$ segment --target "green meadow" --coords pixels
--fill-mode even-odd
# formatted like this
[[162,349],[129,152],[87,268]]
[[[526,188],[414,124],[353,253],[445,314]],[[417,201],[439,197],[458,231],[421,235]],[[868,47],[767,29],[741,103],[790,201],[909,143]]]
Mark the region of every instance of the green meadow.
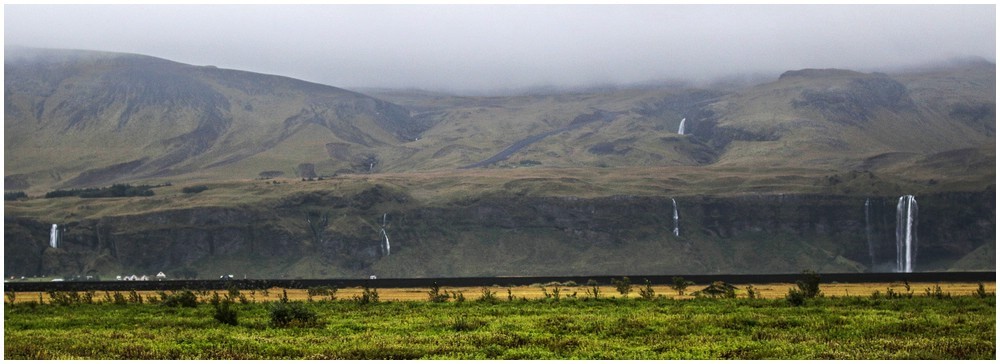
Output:
[[719,298],[671,299],[663,297],[623,298],[604,292],[598,298],[558,296],[534,299],[510,297],[503,290],[465,297],[448,292],[420,301],[379,301],[376,291],[365,291],[361,296],[339,297],[333,292],[303,301],[256,302],[240,298],[240,293],[212,299],[181,304],[180,293],[161,294],[163,299],[138,303],[131,297],[59,297],[47,303],[21,302],[4,306],[4,359],[996,359],[996,305],[994,294],[957,296],[926,294],[901,295],[890,292],[866,296],[808,298],[797,304],[788,299]]

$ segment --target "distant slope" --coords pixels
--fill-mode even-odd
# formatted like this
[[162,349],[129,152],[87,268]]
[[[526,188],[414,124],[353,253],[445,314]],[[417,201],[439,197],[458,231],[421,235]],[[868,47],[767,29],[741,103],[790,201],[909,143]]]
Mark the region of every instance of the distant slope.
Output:
[[[332,173],[370,157],[379,148],[393,145],[420,132],[410,119],[408,111],[396,105],[342,89],[281,77],[207,67],[197,67],[146,56],[79,51],[10,49],[5,60],[5,176],[18,176],[29,185],[80,187],[147,178],[197,174],[210,177],[241,178],[256,177],[259,172],[275,170],[294,177],[299,163],[316,164],[321,173]],[[336,145],[343,152],[332,158],[329,145]]]
[[[51,189],[103,185],[119,182],[247,179],[262,175],[295,178],[350,173],[404,172],[479,167],[487,170],[526,167],[547,168],[690,167],[743,172],[764,169],[793,176],[805,169],[833,174],[867,170],[878,176],[895,175],[925,184],[959,170],[965,179],[994,179],[995,143],[995,65],[985,61],[968,61],[892,74],[810,69],[788,72],[772,82],[737,88],[701,89],[675,85],[492,97],[467,97],[420,91],[370,91],[373,97],[333,87],[278,76],[187,65],[147,56],[82,51],[9,49],[5,61],[5,187],[39,194]],[[611,116],[581,123],[598,110]],[[686,119],[686,135],[677,134],[680,120]]]
[[823,166],[833,169],[864,169],[876,167],[866,162],[871,158],[889,153],[921,155],[925,156],[946,151],[988,146],[995,142],[995,67],[989,63],[973,63],[946,70],[896,75],[870,74],[841,70],[804,70],[786,72],[779,80],[735,93],[709,106],[712,117],[693,124],[694,134],[720,149],[719,165],[747,167],[762,166]]
[[[418,169],[469,166],[500,168],[521,166],[520,161],[541,162],[542,167],[704,166],[714,168],[805,168],[838,171],[867,170],[919,175],[934,174],[920,159],[949,151],[964,151],[973,159],[994,160],[990,151],[995,144],[995,66],[986,61],[965,61],[889,75],[832,69],[789,71],[774,81],[740,89],[705,90],[674,87],[609,90],[604,91],[496,97],[463,97],[416,91],[372,91],[374,95],[415,110],[414,117],[433,127],[421,134],[421,140],[407,144],[416,151],[399,163]],[[567,129],[574,118],[592,113],[596,109],[617,113],[614,119]],[[677,134],[679,120],[687,119],[687,135]],[[991,168],[971,172],[994,176]]]
[[[414,169],[452,168],[467,166],[502,168],[521,165],[521,161],[540,162],[542,167],[690,166],[710,164],[716,156],[701,140],[678,136],[677,131],[681,119],[698,113],[698,107],[722,96],[723,92],[666,86],[659,88],[627,89],[589,92],[491,97],[468,97],[419,92],[372,92],[374,96],[394,102],[414,111],[414,118],[432,126],[420,136],[420,140],[406,144],[417,151],[398,162]],[[595,122],[587,122],[598,110],[608,117]]]

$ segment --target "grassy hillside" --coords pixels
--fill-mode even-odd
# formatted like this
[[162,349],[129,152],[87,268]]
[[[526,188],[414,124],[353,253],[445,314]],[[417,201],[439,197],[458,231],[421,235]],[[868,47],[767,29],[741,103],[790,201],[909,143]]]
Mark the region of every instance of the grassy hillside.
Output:
[[[5,61],[5,151],[5,175],[17,188],[36,192],[57,187],[91,186],[154,177],[184,179],[207,178],[215,180],[256,177],[260,172],[278,170],[294,176],[299,163],[320,164],[319,174],[332,174],[338,169],[351,169],[355,159],[365,158],[374,149],[384,147],[390,150],[413,132],[407,111],[394,105],[342,89],[280,77],[185,65],[151,57],[106,53],[47,50],[15,50]],[[349,150],[339,158],[331,158],[327,144],[344,144]]]
[[[380,91],[375,98],[336,88],[286,78],[208,67],[195,67],[139,55],[47,50],[19,50],[5,60],[5,189],[42,193],[57,187],[93,186],[128,181],[219,181],[258,177],[263,171],[289,178],[353,173],[411,172],[453,169],[489,160],[506,149],[511,152],[484,167],[617,168],[705,167],[696,170],[709,180],[722,170],[768,171],[795,176],[796,170],[869,171],[879,175],[945,175],[964,165],[963,178],[992,178],[995,140],[995,76],[992,64],[969,62],[890,75],[839,70],[805,70],[788,72],[773,82],[737,89],[697,89],[669,86],[494,97],[465,97],[414,91]],[[677,134],[681,119],[687,119],[687,135]]]

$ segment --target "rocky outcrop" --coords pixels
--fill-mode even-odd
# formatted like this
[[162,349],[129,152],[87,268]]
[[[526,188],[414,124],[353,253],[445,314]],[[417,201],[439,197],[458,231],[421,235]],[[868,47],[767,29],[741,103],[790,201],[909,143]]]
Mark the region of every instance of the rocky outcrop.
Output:
[[[858,125],[866,123],[872,119],[878,110],[892,110],[897,112],[915,109],[913,101],[908,97],[906,87],[884,74],[875,73],[871,74],[860,74],[841,85],[834,86],[824,90],[803,90],[798,99],[792,100],[792,105],[796,108],[806,108],[820,112],[826,119],[838,123],[850,125]],[[787,77],[788,73],[781,78]]]

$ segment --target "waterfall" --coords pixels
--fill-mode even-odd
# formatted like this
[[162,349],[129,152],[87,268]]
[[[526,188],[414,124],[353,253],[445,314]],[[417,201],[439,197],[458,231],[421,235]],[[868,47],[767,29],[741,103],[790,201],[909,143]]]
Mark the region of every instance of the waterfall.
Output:
[[673,215],[674,227],[673,232],[676,237],[679,237],[679,217],[676,200],[672,198],[673,206]]
[[53,248],[58,248],[58,240],[59,236],[58,229],[58,225],[53,223],[50,232],[50,246]]
[[387,213],[383,213],[383,219],[381,229],[381,231],[384,237],[385,241],[385,245],[384,247],[386,256],[390,255],[390,243],[386,232],[385,229],[387,217]]
[[680,122],[678,130],[678,134],[683,135],[685,134],[685,124],[686,118],[682,118],[681,122]]
[[868,248],[871,261],[871,267],[875,267],[875,249],[873,244],[872,235],[872,231],[870,217],[870,199],[866,198],[865,205],[865,231]]
[[383,227],[381,230],[385,240],[385,244],[384,249],[385,247],[385,252],[386,256],[390,255],[390,243],[386,232]]
[[914,196],[910,195],[905,195],[900,197],[897,206],[896,244],[897,246],[897,272],[912,272],[917,250],[917,238],[916,234],[918,211],[918,206]]

